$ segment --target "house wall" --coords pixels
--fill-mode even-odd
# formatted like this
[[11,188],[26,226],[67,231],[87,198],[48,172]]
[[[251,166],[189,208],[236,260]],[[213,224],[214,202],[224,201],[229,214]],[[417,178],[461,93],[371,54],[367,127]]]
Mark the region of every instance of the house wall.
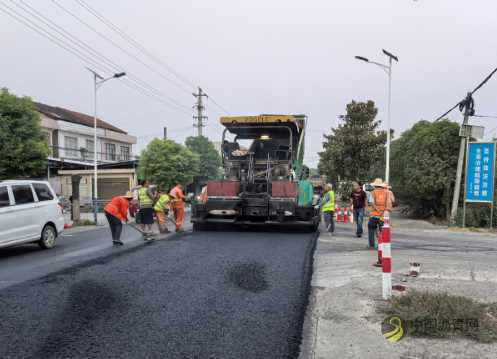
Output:
[[[94,129],[90,127],[60,120],[55,120],[44,115],[42,115],[41,123],[42,129],[47,135],[48,140],[51,147],[53,157],[62,158],[71,158],[69,159],[93,161],[93,148],[87,148],[87,140],[93,141]],[[121,152],[121,146],[129,148],[129,159],[133,157],[133,151],[132,147],[136,142],[136,137],[109,130],[97,128],[97,157],[98,161],[106,162],[110,162],[122,160],[127,160]],[[71,137],[76,138],[76,143],[75,150],[70,150],[66,147],[70,147],[66,142],[66,137]],[[107,151],[106,143],[115,145],[115,157],[113,158]],[[81,148],[87,149],[86,154]]]
[[[92,198],[93,170],[59,170],[61,194],[67,198],[72,195],[72,190],[71,175],[81,175],[82,177],[80,184],[80,201],[82,205],[91,204]],[[134,169],[102,169],[98,171],[98,179],[108,182],[119,184],[126,180],[128,186],[122,189],[118,194],[125,194],[123,192],[127,191],[135,185],[137,181],[137,176]],[[110,198],[104,198],[110,195],[104,196],[99,189],[99,199],[106,200],[110,200]]]

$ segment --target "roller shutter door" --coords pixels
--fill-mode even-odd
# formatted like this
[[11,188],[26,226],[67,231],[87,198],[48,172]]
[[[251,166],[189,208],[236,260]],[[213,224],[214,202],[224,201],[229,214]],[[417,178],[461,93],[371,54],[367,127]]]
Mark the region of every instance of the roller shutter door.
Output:
[[99,199],[104,200],[109,200],[115,196],[123,195],[130,190],[129,184],[129,180],[126,176],[122,178],[106,178],[98,179],[98,187]]

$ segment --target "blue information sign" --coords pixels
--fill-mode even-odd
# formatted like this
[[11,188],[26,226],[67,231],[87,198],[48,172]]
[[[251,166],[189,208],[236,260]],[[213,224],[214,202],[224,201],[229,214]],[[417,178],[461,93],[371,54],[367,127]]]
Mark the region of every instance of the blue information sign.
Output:
[[495,143],[470,142],[468,145],[467,160],[466,184],[465,189],[465,200],[468,202],[493,202],[494,190],[494,174],[495,152]]

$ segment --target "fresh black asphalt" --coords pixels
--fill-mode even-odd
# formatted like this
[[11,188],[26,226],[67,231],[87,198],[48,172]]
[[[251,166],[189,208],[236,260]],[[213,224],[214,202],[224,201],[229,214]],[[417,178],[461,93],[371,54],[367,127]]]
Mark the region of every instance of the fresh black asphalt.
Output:
[[127,251],[132,247],[141,245],[143,241],[140,233],[128,226],[124,226],[122,240],[126,243],[126,247],[118,248],[113,247],[109,228],[107,226],[79,232],[66,231],[58,237],[56,246],[49,250],[41,250],[37,244],[26,244],[21,246],[0,248],[0,290],[10,285],[36,278],[70,267],[75,266],[90,259],[104,256],[121,251]]
[[5,288],[0,291],[0,358],[256,358],[297,358],[312,269],[312,258],[316,234],[303,233],[227,232],[194,232],[146,245],[137,246],[95,259],[47,276]]

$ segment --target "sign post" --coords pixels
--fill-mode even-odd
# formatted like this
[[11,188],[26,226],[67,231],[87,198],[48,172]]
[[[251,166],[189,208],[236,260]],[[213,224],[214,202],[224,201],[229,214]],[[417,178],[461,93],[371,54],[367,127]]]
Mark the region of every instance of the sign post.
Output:
[[495,157],[495,142],[469,142],[467,146],[466,172],[465,187],[465,196],[463,206],[463,227],[465,226],[466,214],[466,203],[490,203],[491,207],[490,228],[492,228],[493,205],[494,193]]

